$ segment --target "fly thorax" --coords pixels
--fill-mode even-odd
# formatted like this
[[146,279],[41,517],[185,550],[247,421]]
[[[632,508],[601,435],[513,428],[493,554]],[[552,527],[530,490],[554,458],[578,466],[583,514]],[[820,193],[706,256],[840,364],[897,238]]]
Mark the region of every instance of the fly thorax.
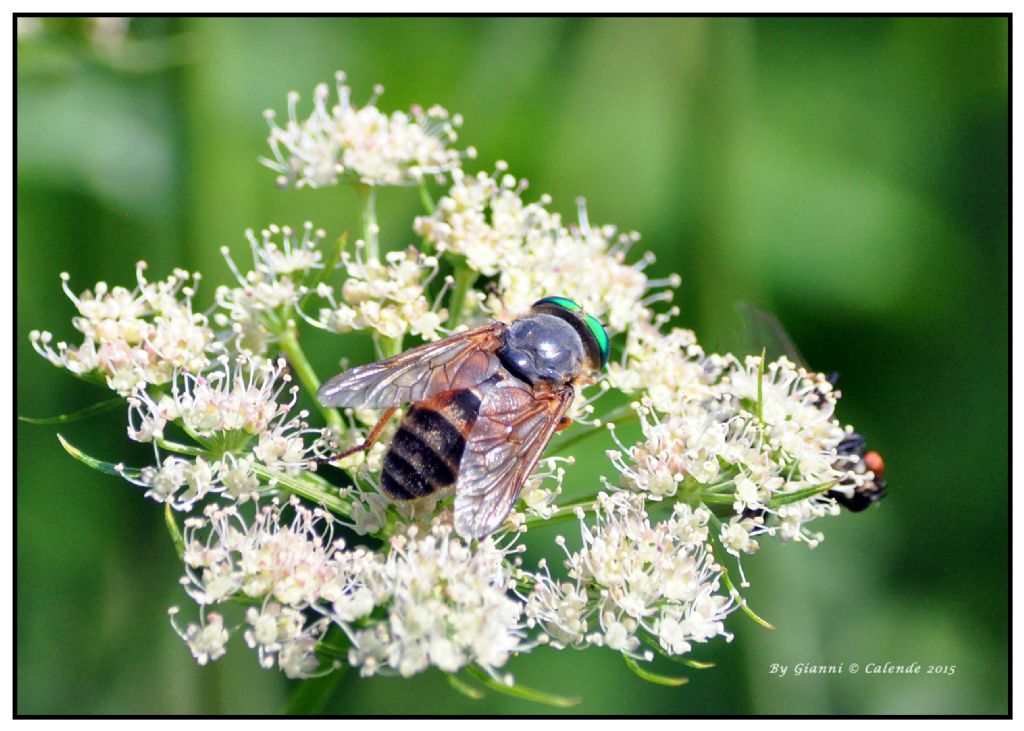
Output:
[[502,346],[497,354],[504,367],[517,377],[532,385],[542,380],[556,386],[560,386],[573,380],[583,372],[585,354],[583,342],[574,328],[563,319],[544,313],[538,313],[514,321],[504,333]]

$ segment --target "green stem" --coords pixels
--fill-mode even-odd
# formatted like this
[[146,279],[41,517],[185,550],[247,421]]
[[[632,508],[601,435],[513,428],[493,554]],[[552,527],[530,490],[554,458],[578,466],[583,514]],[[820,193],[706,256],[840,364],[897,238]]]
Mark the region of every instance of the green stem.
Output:
[[758,372],[757,399],[756,414],[759,421],[764,426],[764,409],[763,384],[765,364],[766,350],[762,349]]
[[201,456],[205,457],[209,456],[209,451],[205,449],[166,440],[161,438],[155,440],[158,446],[168,451],[191,456]]
[[[597,501],[597,495],[595,494],[573,500],[568,503],[557,506],[557,511],[549,518],[532,517],[526,519],[525,523],[528,529],[543,527],[576,519],[576,508],[583,508],[585,513],[593,511]],[[692,503],[693,501],[681,490],[674,499],[667,499],[659,501],[649,501],[647,509],[650,514],[661,510],[673,507],[678,502]]]
[[576,508],[582,508],[585,512],[593,509],[594,504],[596,500],[596,496],[588,496],[588,497],[576,500],[566,504],[558,506],[557,511],[549,518],[534,517],[526,519],[525,523],[528,529],[544,527],[577,519],[576,518]]
[[[306,473],[301,478],[274,471],[260,464],[254,464],[252,468],[256,474],[265,479],[275,481],[277,485],[288,492],[317,503],[329,510],[343,517],[349,517],[351,512],[350,505],[336,494],[315,483],[314,480],[320,479]],[[324,481],[325,486],[329,484]]]
[[172,509],[169,503],[165,503],[165,522],[172,540],[172,543],[179,560],[184,559],[185,551],[185,546],[182,534],[178,526]]
[[362,212],[363,239],[366,245],[367,258],[379,261],[379,228],[377,222],[375,206],[376,186],[361,183],[356,185],[356,191],[360,200]]
[[465,263],[461,262],[455,267],[454,278],[454,286],[449,299],[448,316],[448,327],[455,328],[460,324],[468,295],[479,275],[477,271],[470,269]]
[[421,180],[419,186],[420,199],[425,211],[428,215],[432,215],[435,210],[435,204],[426,185],[425,181]]
[[484,692],[466,683],[455,675],[451,673],[444,673],[449,684],[456,690],[462,694],[474,700],[479,700],[485,697]]
[[311,396],[330,429],[337,435],[344,433],[345,427],[341,414],[335,409],[321,405],[316,398],[316,394],[320,387],[320,381],[304,353],[298,340],[297,333],[293,327],[286,329],[279,342],[280,349],[288,359],[292,367],[296,373],[302,386]]
[[391,358],[402,352],[403,338],[400,336],[396,338],[381,337],[378,348],[383,358]]

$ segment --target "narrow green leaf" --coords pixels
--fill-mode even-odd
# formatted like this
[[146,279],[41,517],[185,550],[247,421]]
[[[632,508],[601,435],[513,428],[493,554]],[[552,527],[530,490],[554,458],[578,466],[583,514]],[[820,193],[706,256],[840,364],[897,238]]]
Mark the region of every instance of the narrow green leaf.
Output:
[[200,447],[186,445],[163,439],[157,439],[156,444],[160,447],[168,451],[191,456],[199,456],[208,457],[208,451]]
[[56,434],[61,445],[72,457],[86,465],[102,473],[111,475],[137,477],[141,474],[140,470],[133,468],[126,468],[124,465],[107,462],[97,459],[86,454],[69,443],[61,434]]
[[657,674],[649,671],[641,667],[632,657],[623,654],[622,656],[627,666],[632,672],[645,681],[660,685],[673,686],[680,686],[689,682],[689,679],[685,677],[673,677]]
[[35,417],[19,416],[18,420],[35,425],[55,425],[71,423],[86,419],[94,415],[108,411],[126,403],[122,397],[114,397],[74,412],[51,417]]
[[707,505],[732,505],[736,500],[735,494],[727,494],[704,493],[700,495],[700,500]]
[[715,667],[715,663],[711,662],[705,662],[683,657],[685,658],[679,658],[679,662],[680,662],[694,669],[699,670],[710,669]]
[[749,606],[745,598],[742,597],[729,578],[728,572],[723,566],[722,575],[723,580],[731,594],[736,598],[741,610],[757,623],[768,629],[774,630],[775,626],[755,613]]
[[833,481],[816,485],[791,493],[775,497],[769,503],[770,507],[774,508],[798,502],[805,499],[824,493],[836,485],[838,481]]
[[447,681],[456,691],[474,700],[479,700],[485,697],[485,692],[466,683],[452,673],[445,673]]
[[660,644],[657,637],[645,631],[640,632],[647,642],[647,644],[663,657],[673,662],[684,665],[693,669],[700,670],[709,669],[715,667],[715,663],[698,661],[687,657],[681,656],[673,655],[666,651]]
[[185,549],[184,539],[175,519],[173,511],[169,503],[165,503],[165,523],[167,527],[177,555],[180,561],[184,559]]
[[470,674],[485,686],[495,691],[514,697],[555,707],[566,708],[571,707],[581,702],[579,698],[564,697],[546,693],[517,684],[510,686],[495,680],[483,670],[475,666],[470,666],[466,669]]

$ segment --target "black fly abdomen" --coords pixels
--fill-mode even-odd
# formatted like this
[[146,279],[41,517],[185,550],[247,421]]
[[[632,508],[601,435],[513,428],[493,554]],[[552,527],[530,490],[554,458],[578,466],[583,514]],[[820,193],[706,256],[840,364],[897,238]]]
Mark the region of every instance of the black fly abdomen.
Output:
[[465,447],[465,436],[475,423],[481,399],[472,391],[467,389],[447,393],[414,406],[408,411],[395,435],[384,460],[381,486],[385,493],[395,498],[407,500],[425,496],[454,484]]

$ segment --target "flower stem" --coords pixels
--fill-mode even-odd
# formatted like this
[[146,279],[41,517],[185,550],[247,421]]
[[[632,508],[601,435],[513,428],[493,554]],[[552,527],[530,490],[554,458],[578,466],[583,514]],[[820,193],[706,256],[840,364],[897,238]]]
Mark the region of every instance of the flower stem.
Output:
[[448,327],[455,328],[460,324],[468,295],[479,274],[461,262],[455,267],[454,278],[454,286],[449,299],[448,315]]
[[762,349],[758,370],[757,398],[756,411],[757,418],[762,425],[765,425],[764,416],[764,405],[763,386],[766,350]]
[[361,202],[362,211],[363,238],[366,245],[367,258],[379,261],[379,227],[377,221],[375,206],[376,186],[361,183],[356,185],[356,190]]
[[199,456],[208,457],[210,454],[209,450],[189,445],[186,445],[160,438],[154,440],[158,446],[168,451],[191,456]]
[[330,429],[338,436],[346,430],[340,413],[335,409],[323,406],[316,400],[316,394],[320,387],[320,381],[304,353],[298,340],[297,333],[294,327],[288,327],[282,335],[279,341],[280,348],[296,373],[303,388],[310,394]]
[[349,504],[333,493],[315,483],[311,478],[318,479],[308,473],[304,473],[304,477],[296,477],[275,471],[259,464],[253,464],[252,471],[267,481],[272,481],[286,491],[319,504],[338,515],[349,517],[351,510]]
[[185,553],[185,546],[182,534],[178,526],[172,509],[170,503],[165,503],[165,522],[172,540],[172,543],[179,560],[183,560]]
[[425,212],[429,215],[433,214],[435,210],[435,204],[426,185],[425,181],[421,180],[419,184],[419,191],[421,202],[424,208]]
[[399,354],[402,350],[403,338],[400,336],[395,338],[383,337],[380,339],[379,348],[383,358],[391,358]]

